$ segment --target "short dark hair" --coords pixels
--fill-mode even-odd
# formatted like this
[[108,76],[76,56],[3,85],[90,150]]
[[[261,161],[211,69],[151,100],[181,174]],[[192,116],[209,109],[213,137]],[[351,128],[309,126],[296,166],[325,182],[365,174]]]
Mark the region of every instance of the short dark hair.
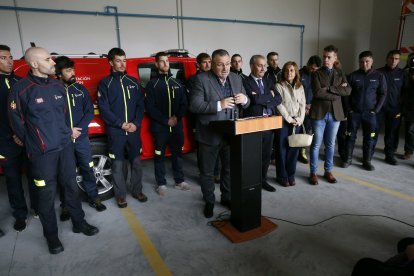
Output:
[[160,58],[161,57],[163,56],[167,56],[168,58],[168,54],[166,52],[162,51],[161,51],[157,53],[156,53],[155,57],[155,61],[158,62]]
[[360,53],[358,58],[360,59],[364,58],[369,57],[373,58],[373,53],[371,51],[367,50],[368,51],[364,51]]
[[227,51],[223,49],[218,49],[214,51],[213,51],[212,55],[212,59],[213,59],[217,56],[229,56],[229,55],[228,51]]
[[396,49],[392,50],[391,50],[388,52],[386,57],[388,58],[394,55],[401,55],[401,51]]
[[260,55],[253,55],[250,60],[249,62],[250,66],[254,65],[255,64],[257,59],[265,59],[264,56]]
[[315,55],[311,56],[308,60],[307,65],[311,65],[315,64],[317,67],[321,67],[322,63],[321,59],[318,55]]
[[334,52],[336,55],[338,52],[338,48],[336,46],[332,45],[330,45],[326,46],[323,50],[325,52]]
[[113,48],[109,50],[107,57],[109,61],[115,60],[114,59],[116,55],[119,56],[126,56],[125,51],[120,48]]
[[0,45],[0,50],[3,51],[9,51],[10,53],[10,47],[6,45]]
[[55,59],[56,66],[55,64],[56,71],[56,75],[61,75],[63,69],[72,68],[74,67],[75,62],[66,56],[59,56],[59,57]]
[[280,55],[276,52],[272,51],[273,52],[269,52],[266,57],[268,59],[272,56],[277,55],[278,56]]
[[237,54],[233,54],[231,58],[231,60],[232,60],[237,57],[240,57],[242,59],[241,55],[236,53]]
[[206,53],[199,53],[201,54],[197,55],[196,60],[197,63],[200,64],[206,59],[211,59],[210,55]]

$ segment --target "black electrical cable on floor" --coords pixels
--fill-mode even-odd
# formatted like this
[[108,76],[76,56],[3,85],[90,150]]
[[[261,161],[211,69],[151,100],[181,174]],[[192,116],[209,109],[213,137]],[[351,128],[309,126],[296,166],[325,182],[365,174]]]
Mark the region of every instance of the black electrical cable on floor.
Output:
[[[307,227],[311,227],[316,226],[323,223],[336,218],[345,216],[362,217],[377,217],[386,218],[414,228],[414,225],[408,223],[388,216],[383,215],[363,214],[348,214],[344,213],[346,214],[338,214],[318,222],[310,224],[304,224],[283,219],[275,217],[267,216],[263,216],[269,219],[274,220],[281,221],[300,226]],[[212,223],[214,222],[219,223],[217,222],[222,222],[223,224],[227,223],[230,217],[230,212],[228,211],[224,211],[217,215],[216,220],[210,221],[206,224],[212,227]]]
[[279,218],[267,216],[264,216],[269,219],[281,221],[289,223],[300,226],[309,227],[318,225],[330,220],[340,217],[345,216],[364,217],[378,217],[390,219],[414,228],[414,225],[408,223],[391,217],[383,215],[362,214],[361,214],[338,214],[318,222],[311,224],[303,224]]

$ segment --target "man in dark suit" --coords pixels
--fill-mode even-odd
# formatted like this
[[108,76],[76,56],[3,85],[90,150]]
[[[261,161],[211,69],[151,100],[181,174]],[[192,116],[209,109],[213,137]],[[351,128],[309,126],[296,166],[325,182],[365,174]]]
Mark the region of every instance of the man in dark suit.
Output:
[[[276,106],[280,104],[282,101],[280,94],[274,90],[271,80],[263,78],[266,71],[266,61],[264,57],[260,55],[253,55],[250,60],[251,75],[243,80],[243,84],[247,94],[251,102],[250,106],[244,111],[244,117],[259,116],[270,116],[276,114]],[[266,181],[268,168],[269,167],[273,141],[273,130],[262,132],[262,188],[267,191],[274,192],[277,190]]]
[[196,133],[195,137],[199,144],[198,152],[201,188],[205,202],[204,215],[208,218],[213,217],[213,212],[215,200],[214,189],[214,179],[213,175],[215,162],[219,153],[222,164],[220,185],[221,195],[221,204],[227,207],[230,205],[230,147],[229,142],[225,135],[215,131],[209,124],[211,121],[236,119],[240,107],[247,108],[250,102],[247,96],[243,86],[241,77],[235,74],[230,72],[230,57],[228,51],[221,49],[213,51],[212,58],[212,66],[211,71],[198,74],[195,79],[190,96],[190,111],[197,115],[196,122]]
[[312,74],[312,85],[313,97],[310,112],[310,117],[312,121],[312,128],[314,132],[314,136],[310,150],[310,172],[309,181],[311,185],[318,185],[318,178],[316,174],[318,163],[319,149],[323,141],[325,147],[324,178],[330,183],[338,182],[332,173],[333,165],[333,158],[335,146],[335,139],[339,127],[340,121],[345,119],[341,97],[350,95],[351,89],[344,74],[340,69],[334,68],[334,64],[337,59],[337,54],[338,50],[334,45],[330,45],[324,48],[323,57],[323,67]]

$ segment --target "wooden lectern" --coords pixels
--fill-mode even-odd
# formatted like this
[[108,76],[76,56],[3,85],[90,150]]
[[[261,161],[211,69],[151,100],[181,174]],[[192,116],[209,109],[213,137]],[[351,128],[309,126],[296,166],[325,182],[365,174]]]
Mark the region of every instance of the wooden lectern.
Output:
[[281,128],[282,124],[282,116],[246,118],[236,120],[216,121],[211,122],[210,125],[216,131],[226,134],[230,136],[231,158],[231,225],[218,222],[212,224],[233,242],[239,242],[251,239],[265,234],[275,229],[276,225],[265,218],[261,217],[262,165],[262,131]]

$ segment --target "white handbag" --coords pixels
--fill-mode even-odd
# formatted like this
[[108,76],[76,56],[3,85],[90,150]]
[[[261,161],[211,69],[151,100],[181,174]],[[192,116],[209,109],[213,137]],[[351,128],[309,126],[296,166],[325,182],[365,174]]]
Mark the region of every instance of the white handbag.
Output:
[[293,127],[292,134],[287,137],[288,139],[288,143],[290,147],[306,147],[311,145],[313,137],[313,133],[312,135],[306,133],[305,127],[303,125],[303,133],[295,134],[295,128],[297,127]]

